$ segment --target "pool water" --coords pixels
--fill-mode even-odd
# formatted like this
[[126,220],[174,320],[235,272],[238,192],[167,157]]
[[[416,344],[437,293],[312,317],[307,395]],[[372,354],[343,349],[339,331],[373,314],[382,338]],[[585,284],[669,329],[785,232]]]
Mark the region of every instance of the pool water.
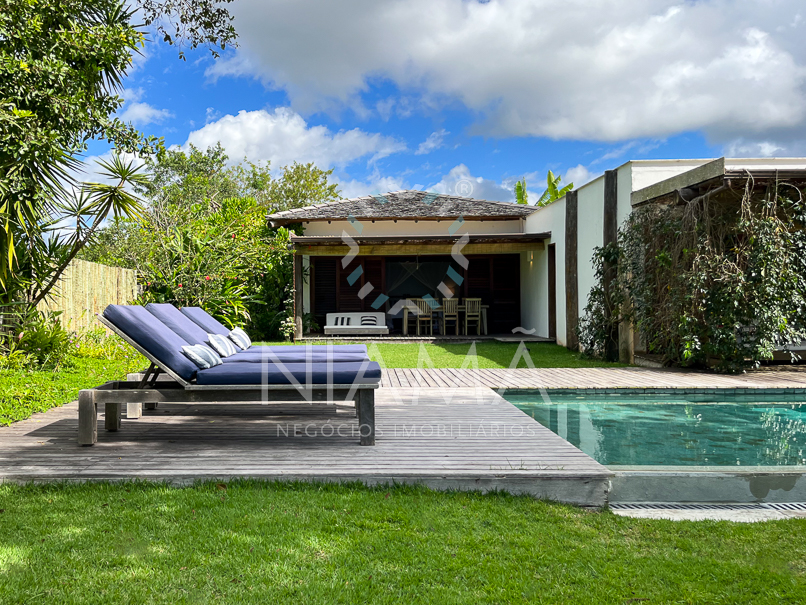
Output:
[[786,401],[787,397],[777,396],[782,401],[770,402],[737,401],[725,396],[726,401],[695,402],[679,396],[675,398],[643,395],[605,395],[581,398],[575,395],[549,396],[550,403],[545,403],[538,392],[509,392],[505,398],[524,412],[602,464],[610,465],[687,466],[783,466],[806,465],[806,403],[801,395],[798,401]]

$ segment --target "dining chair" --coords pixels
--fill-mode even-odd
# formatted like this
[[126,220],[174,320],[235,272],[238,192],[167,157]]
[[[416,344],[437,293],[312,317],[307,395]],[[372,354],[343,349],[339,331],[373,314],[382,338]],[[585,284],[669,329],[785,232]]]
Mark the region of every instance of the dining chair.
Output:
[[465,334],[470,334],[469,329],[469,323],[475,322],[477,334],[480,335],[481,329],[481,298],[464,298],[465,314]]
[[460,331],[459,311],[458,307],[460,302],[455,298],[448,299],[443,297],[442,302],[442,335],[447,335],[447,322],[452,321],[454,322],[456,335],[459,335]]
[[[413,331],[417,326],[417,314],[410,307],[407,314],[407,320],[406,333],[413,333]],[[406,301],[416,305],[417,298],[405,298]]]
[[421,335],[421,328],[425,325],[428,329],[428,334],[433,335],[433,310],[432,308],[425,299],[414,299],[419,311],[417,315],[417,336]]

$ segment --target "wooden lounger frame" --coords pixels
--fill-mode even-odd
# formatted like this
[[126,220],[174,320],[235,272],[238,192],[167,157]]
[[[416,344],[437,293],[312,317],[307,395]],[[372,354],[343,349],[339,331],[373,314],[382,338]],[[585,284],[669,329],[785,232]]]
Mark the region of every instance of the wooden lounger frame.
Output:
[[[123,339],[152,363],[139,381],[112,381],[91,389],[81,390],[79,394],[79,420],[78,443],[87,447],[97,442],[97,409],[99,404],[105,404],[105,430],[114,432],[120,428],[121,406],[127,403],[144,403],[147,408],[161,402],[193,403],[234,402],[246,402],[263,403],[275,401],[353,401],[359,423],[360,444],[368,446],[375,445],[374,391],[380,384],[328,385],[198,385],[186,381],[144,349],[103,316],[97,315],[99,321]],[[171,377],[174,381],[156,380],[161,372]]]

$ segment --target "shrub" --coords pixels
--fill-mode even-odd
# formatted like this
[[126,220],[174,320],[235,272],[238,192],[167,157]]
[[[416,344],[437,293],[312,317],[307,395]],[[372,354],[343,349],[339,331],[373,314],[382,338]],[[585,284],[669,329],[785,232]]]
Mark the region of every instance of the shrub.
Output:
[[[623,304],[611,306],[609,315],[603,312],[603,271],[596,271],[600,282],[592,289],[579,337],[589,352],[600,354],[605,344],[601,341],[612,328],[612,322],[631,321],[645,342],[648,351],[662,356],[666,361],[682,365],[714,366],[721,371],[736,371],[772,358],[774,350],[806,339],[806,204],[799,189],[776,181],[760,188],[748,177],[744,191],[730,188],[715,196],[704,195],[687,202],[656,204],[635,210],[620,230],[616,255],[617,271],[611,291],[625,293]],[[609,252],[598,249],[593,258],[599,268]]]
[[4,354],[3,365],[9,367],[28,367],[38,369],[57,369],[71,364],[75,335],[64,328],[58,319],[61,312],[43,313],[35,309],[25,312],[6,314],[8,327],[0,347]]

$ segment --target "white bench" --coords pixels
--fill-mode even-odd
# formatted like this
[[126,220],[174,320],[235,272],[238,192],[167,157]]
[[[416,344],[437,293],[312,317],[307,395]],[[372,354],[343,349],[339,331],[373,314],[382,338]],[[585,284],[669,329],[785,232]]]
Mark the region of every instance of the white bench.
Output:
[[328,313],[326,316],[326,324],[324,330],[326,335],[384,335],[389,334],[389,329],[386,324],[385,312],[350,312],[348,313]]

